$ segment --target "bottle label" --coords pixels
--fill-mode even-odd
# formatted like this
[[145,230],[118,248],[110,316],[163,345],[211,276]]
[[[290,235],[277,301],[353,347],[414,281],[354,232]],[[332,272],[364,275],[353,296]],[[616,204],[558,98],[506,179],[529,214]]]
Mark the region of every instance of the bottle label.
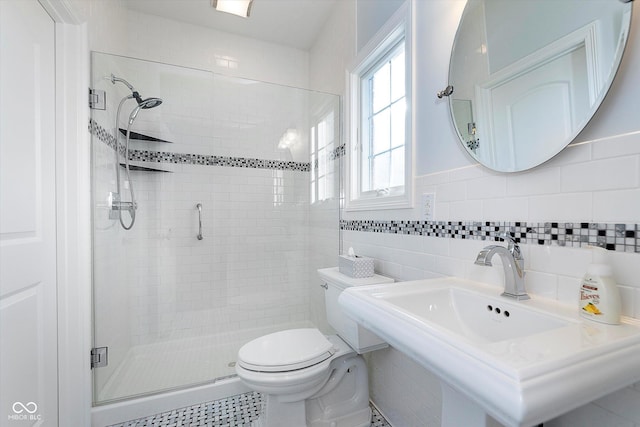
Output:
[[580,305],[582,314],[590,316],[600,316],[604,314],[599,310],[600,296],[598,289],[598,283],[590,278],[585,278],[582,283],[580,293]]

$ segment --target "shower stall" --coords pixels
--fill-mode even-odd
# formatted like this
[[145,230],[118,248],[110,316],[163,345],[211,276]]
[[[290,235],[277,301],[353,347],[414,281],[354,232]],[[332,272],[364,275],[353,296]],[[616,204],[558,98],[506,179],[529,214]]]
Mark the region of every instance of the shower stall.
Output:
[[[92,136],[93,274],[94,406],[215,382],[235,374],[234,365],[239,346],[258,336],[281,329],[313,326],[327,331],[323,296],[315,269],[336,265],[338,249],[339,197],[339,159],[345,150],[340,141],[340,105],[338,96],[182,67],[93,52],[91,86],[94,102],[89,127]],[[139,94],[163,101],[152,104]],[[125,217],[133,212],[135,222]],[[119,102],[123,113],[117,117]]]

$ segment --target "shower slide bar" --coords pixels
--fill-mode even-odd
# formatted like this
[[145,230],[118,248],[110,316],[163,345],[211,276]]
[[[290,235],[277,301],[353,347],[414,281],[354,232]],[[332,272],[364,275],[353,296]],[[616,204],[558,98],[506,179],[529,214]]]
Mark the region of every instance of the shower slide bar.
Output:
[[202,227],[202,205],[203,204],[199,203],[196,205],[196,209],[198,210],[199,230],[197,237],[198,240],[203,240]]

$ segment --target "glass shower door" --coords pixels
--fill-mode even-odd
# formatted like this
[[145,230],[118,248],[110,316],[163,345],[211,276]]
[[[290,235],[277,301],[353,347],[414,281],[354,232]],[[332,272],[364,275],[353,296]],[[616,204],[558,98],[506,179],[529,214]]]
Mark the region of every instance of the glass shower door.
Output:
[[[337,96],[261,82],[217,75],[210,72],[104,54],[92,53],[92,88],[106,92],[105,110],[92,110],[90,129],[92,136],[94,336],[95,347],[108,347],[109,365],[94,369],[94,404],[99,404],[209,382],[235,374],[234,365],[239,346],[258,336],[286,328],[323,326],[324,311],[316,308],[322,296],[313,285],[317,268],[335,265],[338,241],[338,212],[337,169],[339,100]],[[134,189],[137,204],[135,225],[126,231],[114,217],[110,194],[116,189],[115,152],[117,145],[130,164],[130,180],[121,172],[121,189]],[[135,98],[124,101],[118,127],[115,119],[118,103],[132,92],[125,84],[112,84],[111,73],[125,80],[144,97],[162,97],[163,103],[155,108],[139,110],[131,127],[129,153],[124,153],[126,127],[137,105]]]

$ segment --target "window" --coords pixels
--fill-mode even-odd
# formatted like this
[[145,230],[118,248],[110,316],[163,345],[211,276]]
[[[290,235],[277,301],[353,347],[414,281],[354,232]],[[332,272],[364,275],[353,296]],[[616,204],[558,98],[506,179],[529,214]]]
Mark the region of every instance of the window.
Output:
[[402,188],[404,184],[404,155],[406,116],[405,99],[405,62],[404,45],[401,41],[390,53],[389,57],[376,64],[375,68],[361,78],[361,110],[360,119],[362,154],[362,162],[360,170],[361,189],[363,193],[373,191],[382,191],[388,193]]
[[408,6],[403,6],[363,50],[349,75],[349,105],[350,147],[349,195],[347,206],[348,210],[361,210],[411,207],[411,182],[412,178],[411,161],[411,134],[410,105],[411,59],[409,21],[407,16]]

